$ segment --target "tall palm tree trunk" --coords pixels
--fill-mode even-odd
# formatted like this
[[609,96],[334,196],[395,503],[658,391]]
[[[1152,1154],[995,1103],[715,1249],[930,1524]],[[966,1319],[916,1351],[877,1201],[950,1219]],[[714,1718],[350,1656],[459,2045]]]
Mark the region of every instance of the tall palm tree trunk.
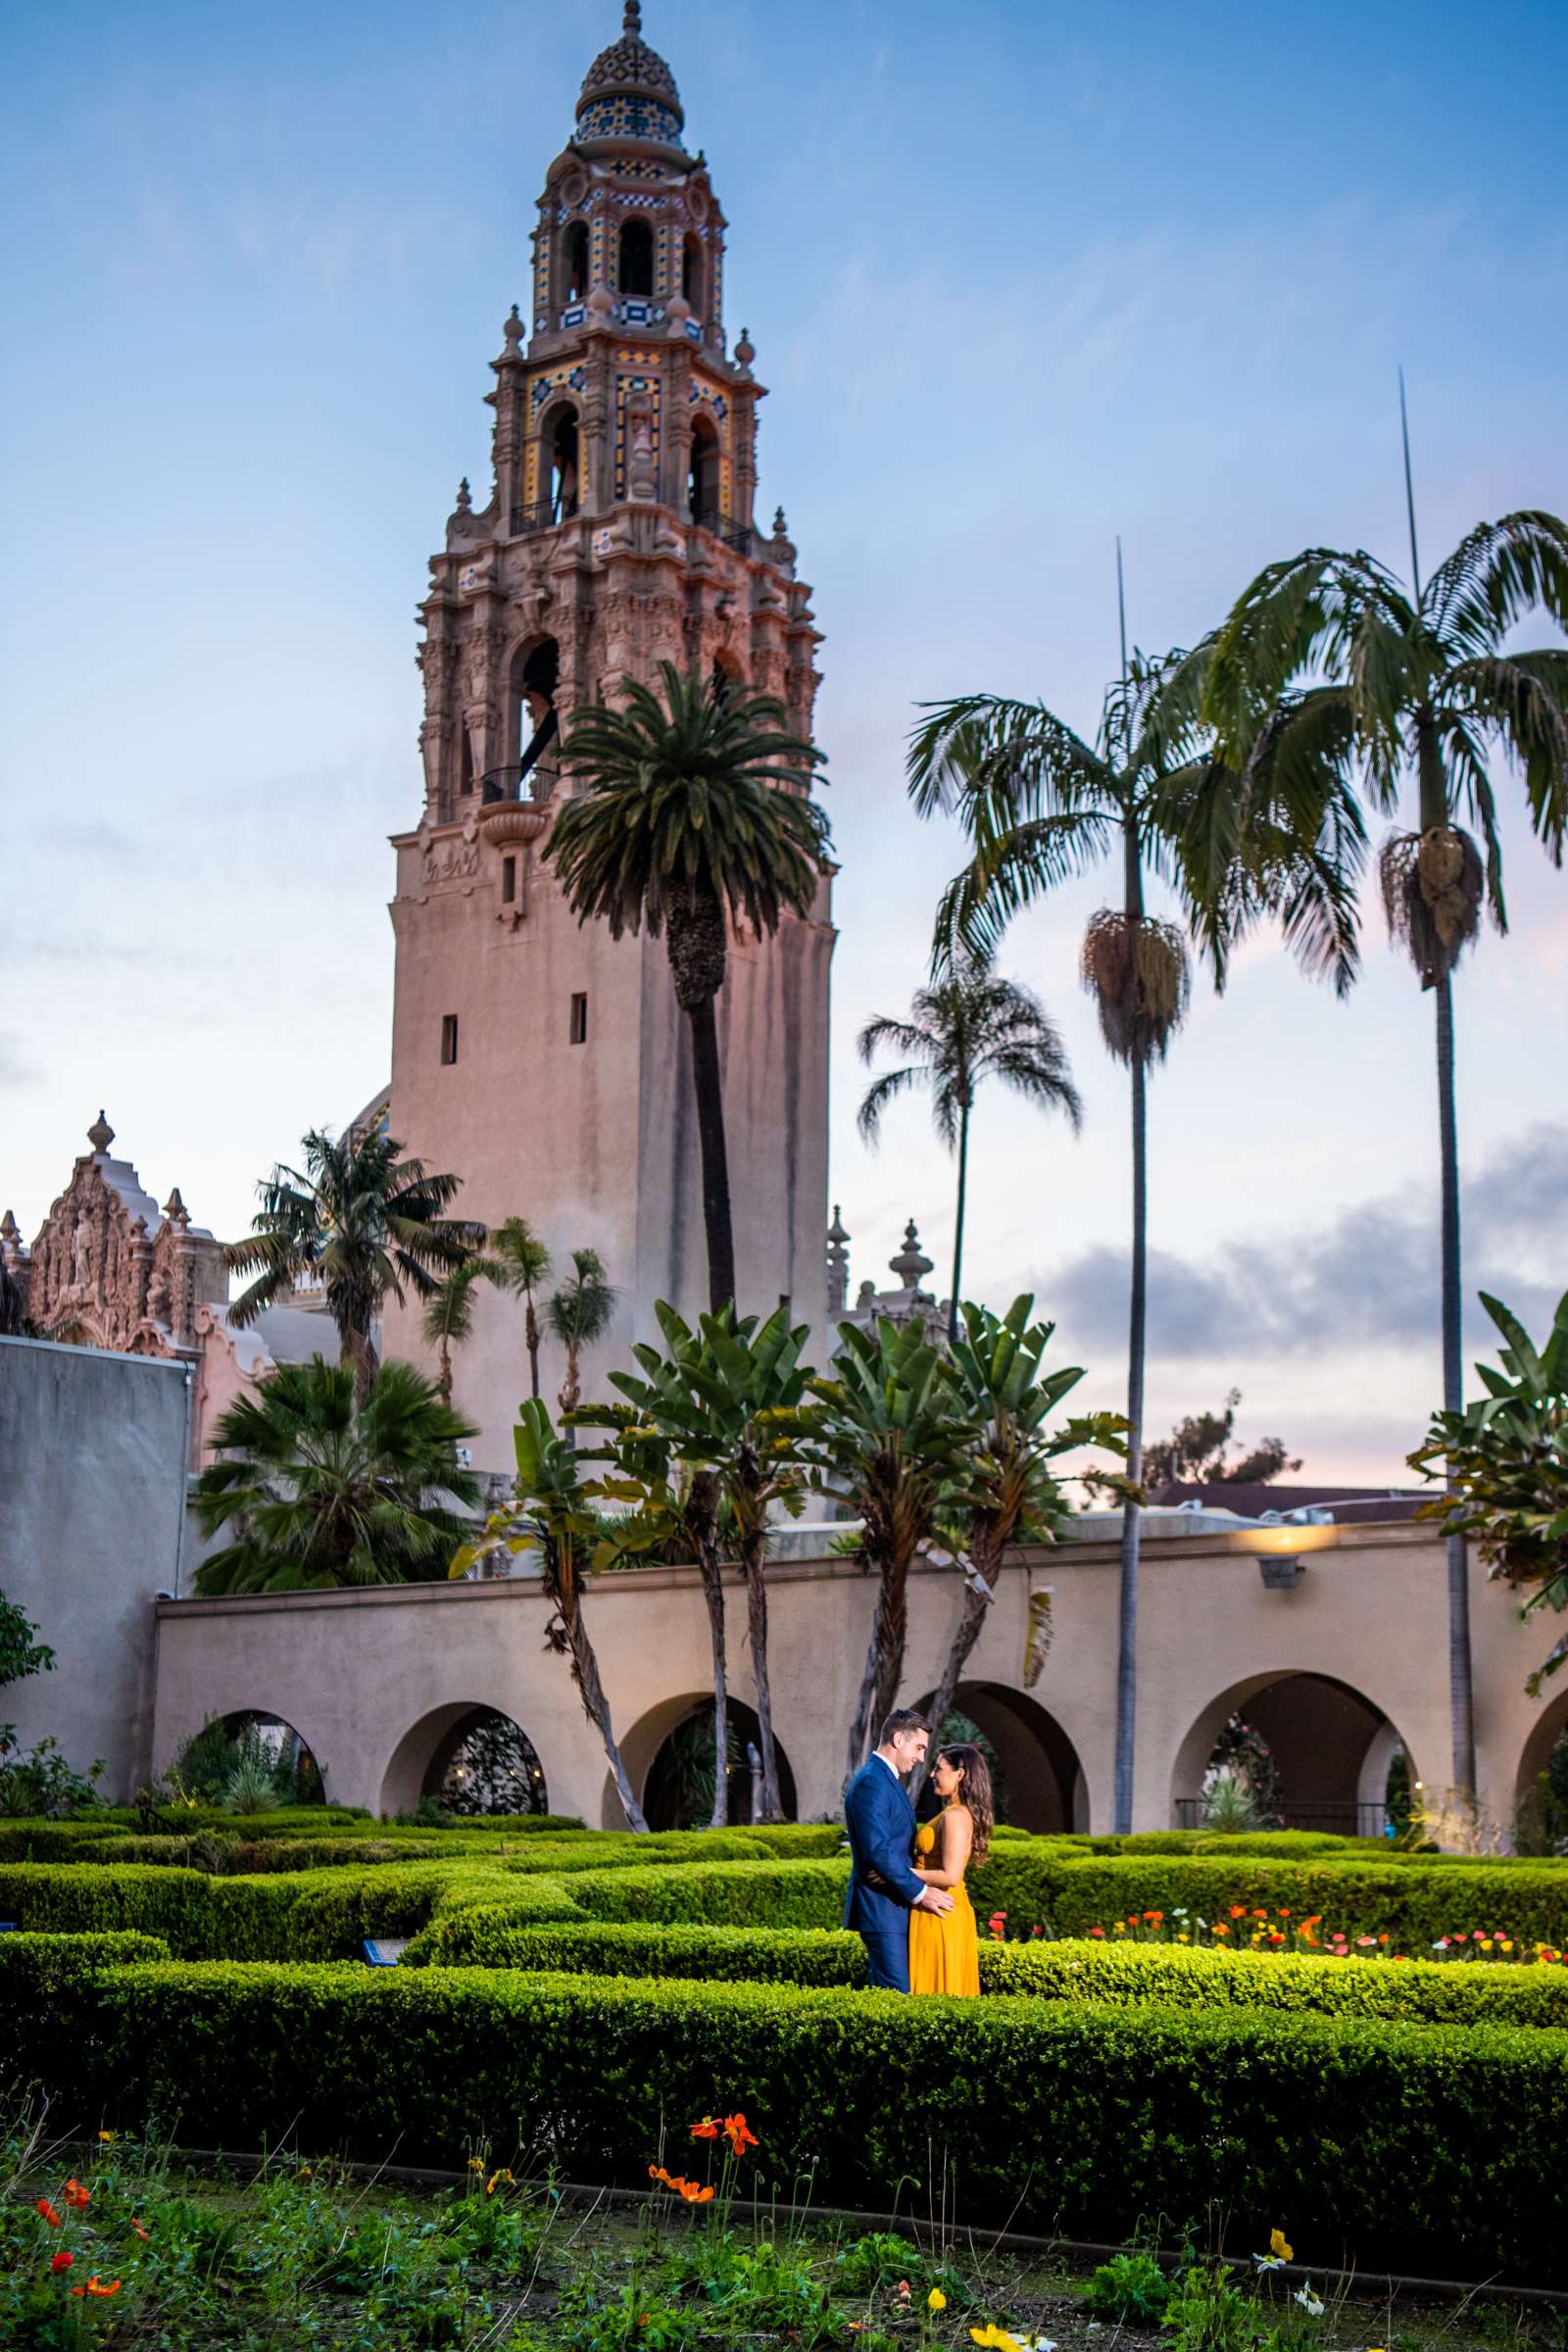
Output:
[[702,1176],[704,1216],[710,1278],[710,1307],[715,1314],[737,1298],[731,1202],[714,1000],[710,995],[689,1009]]
[[[1126,1479],[1134,1489],[1141,1483],[1146,1340],[1147,1246],[1147,1144],[1146,1064],[1135,1051],[1132,1067],[1133,1218],[1129,1335]],[[1117,1690],[1112,1830],[1120,1836],[1131,1832],[1133,1815],[1137,1680],[1136,1638],[1141,1537],[1141,1505],[1131,1494],[1124,1505],[1119,1566]]]
[[562,1611],[575,1678],[586,1715],[598,1731],[628,1825],[635,1833],[646,1834],[649,1826],[633,1791],[613,1731],[594,1650],[578,1608]]
[[525,1343],[529,1360],[532,1397],[537,1400],[540,1396],[539,1361],[540,1332],[531,1291],[526,1297],[525,1315]]
[[[1436,1039],[1440,1132],[1443,1371],[1445,1410],[1458,1413],[1463,1403],[1461,1241],[1457,1159],[1451,975],[1446,971],[1436,983]],[[1467,1547],[1464,1536],[1450,1535],[1446,1541],[1452,1773],[1454,1788],[1463,1796],[1473,1796],[1475,1789],[1475,1753]]]
[[761,1777],[759,1816],[763,1822],[778,1823],[784,1819],[772,1721],[768,1656],[768,1626],[765,1579],[765,1525],[760,1521],[744,1536],[742,1550],[748,1604],[748,1628],[757,1699]]
[[714,1795],[710,1827],[720,1830],[728,1826],[728,1754],[727,1673],[725,1604],[714,1523],[715,1512],[714,1482],[710,1471],[694,1473],[687,1514],[692,1533],[709,1619],[713,1681]]
[[443,1331],[439,1347],[439,1366],[437,1390],[443,1403],[450,1404],[452,1396],[453,1381],[450,1334]]
[[966,1095],[960,1105],[957,1156],[957,1190],[954,1253],[954,1266],[948,1329],[949,1345],[956,1343],[961,1286],[962,1251],[966,1207],[968,1132],[970,1112],[970,1104]]

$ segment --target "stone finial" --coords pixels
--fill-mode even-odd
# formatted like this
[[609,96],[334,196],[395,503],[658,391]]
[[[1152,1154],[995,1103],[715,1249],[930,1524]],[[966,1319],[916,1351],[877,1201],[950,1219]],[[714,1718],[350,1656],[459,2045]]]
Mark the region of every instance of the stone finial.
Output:
[[640,37],[642,29],[640,0],[625,0],[623,15],[623,33],[633,37]]
[[743,326],[740,337],[735,347],[734,356],[737,365],[744,369],[750,368],[757,355],[756,350],[751,342],[748,329]]
[[503,328],[505,349],[504,357],[514,358],[518,356],[518,347],[524,331],[517,305],[514,304]]
[[468,479],[465,476],[460,480],[456,501],[457,512],[467,514],[471,509],[471,493]]
[[678,338],[684,338],[686,330],[686,323],[692,317],[692,307],[683,294],[677,291],[669,300],[665,310],[669,333]]
[[592,289],[587,298],[586,309],[601,320],[607,319],[613,311],[613,298],[606,285],[600,280]]
[[906,1225],[903,1250],[890,1259],[890,1269],[900,1277],[902,1288],[912,1291],[919,1287],[920,1278],[933,1270],[934,1261],[924,1254],[920,1248],[915,1221],[911,1218]]
[[87,1138],[96,1154],[106,1154],[115,1138],[115,1131],[108,1125],[104,1111],[101,1107],[97,1119],[87,1131]]
[[163,1213],[170,1223],[183,1230],[190,1222],[189,1213],[185,1206],[179,1189],[175,1187],[165,1204]]
[[24,1254],[22,1234],[12,1210],[8,1207],[0,1221],[0,1254],[8,1266],[15,1266]]
[[782,538],[788,537],[785,511],[780,504],[776,509],[773,526],[773,537]]
[[843,1226],[839,1204],[835,1203],[832,1222],[827,1231],[827,1300],[829,1313],[842,1313],[847,1306],[849,1272],[849,1234]]

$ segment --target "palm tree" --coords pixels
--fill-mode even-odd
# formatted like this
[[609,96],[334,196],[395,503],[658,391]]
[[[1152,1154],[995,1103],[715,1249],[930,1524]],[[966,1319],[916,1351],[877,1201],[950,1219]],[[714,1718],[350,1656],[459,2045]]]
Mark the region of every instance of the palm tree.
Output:
[[915,993],[907,1020],[877,1016],[863,1026],[858,1043],[861,1058],[868,1066],[883,1046],[910,1057],[904,1065],[883,1073],[869,1086],[857,1119],[861,1138],[875,1145],[884,1111],[895,1099],[921,1080],[931,1088],[934,1124],[941,1143],[957,1156],[957,1192],[948,1335],[951,1345],[957,1338],[966,1197],[969,1125],[975,1090],[991,1074],[1042,1107],[1062,1109],[1077,1132],[1083,1108],[1072,1083],[1061,1039],[1034,993],[996,974],[984,959],[959,954],[933,982]]
[[666,662],[661,665],[663,699],[633,679],[625,681],[625,708],[594,707],[579,712],[564,754],[579,790],[559,811],[546,851],[580,920],[605,918],[613,938],[642,929],[664,937],[676,997],[690,1029],[702,1169],[710,1305],[714,1312],[737,1296],[715,1003],[726,976],[728,928],[744,919],[759,936],[776,934],[787,908],[808,914],[829,857],[825,820],[808,795],[820,755],[808,742],[784,732],[784,710],[774,699],[680,672]]
[[362,1403],[356,1403],[354,1367],[315,1358],[281,1366],[242,1395],[220,1418],[214,1435],[218,1454],[196,1481],[195,1501],[204,1535],[232,1530],[231,1543],[200,1563],[193,1582],[201,1594],[295,1591],[416,1581],[439,1576],[468,1523],[451,1504],[473,1504],[480,1494],[480,1480],[459,1466],[456,1447],[475,1434],[412,1364],[394,1361],[380,1365]]
[[[1081,1366],[1046,1372],[1043,1360],[1055,1326],[1032,1321],[1033,1296],[1015,1298],[1004,1318],[968,1302],[963,1307],[963,1335],[950,1349],[948,1372],[961,1415],[981,1434],[965,1452],[942,1499],[942,1512],[955,1542],[966,1588],[956,1629],[928,1716],[939,1727],[952,1712],[964,1668],[979,1640],[1006,1553],[1017,1544],[1056,1542],[1069,1514],[1052,1465],[1064,1453],[1091,1445],[1121,1451],[1120,1418],[1108,1412],[1075,1416],[1053,1428],[1047,1426],[1057,1404],[1084,1377]],[[916,1795],[926,1774],[922,1766],[913,1786]]]
[[606,1336],[612,1320],[617,1295],[607,1280],[605,1266],[599,1253],[587,1248],[570,1251],[571,1274],[546,1302],[546,1319],[550,1332],[565,1350],[565,1374],[559,1400],[564,1415],[573,1412],[580,1399],[579,1361],[582,1350],[597,1344]]
[[[1277,794],[1319,796],[1359,774],[1374,809],[1396,814],[1406,780],[1414,782],[1414,827],[1393,831],[1381,851],[1380,879],[1389,927],[1434,999],[1440,1151],[1444,1410],[1462,1410],[1461,1265],[1451,975],[1488,909],[1497,930],[1506,929],[1500,847],[1488,757],[1497,751],[1521,770],[1531,824],[1554,864],[1561,865],[1568,827],[1568,650],[1504,653],[1507,632],[1536,606],[1568,628],[1568,524],[1544,511],[1523,511],[1475,526],[1422,586],[1412,521],[1410,586],[1366,554],[1314,549],[1265,568],[1243,594],[1218,637],[1207,704],[1222,732],[1238,742],[1255,734],[1254,769],[1265,764]],[[1463,1538],[1450,1535],[1447,1557],[1452,1771],[1455,1789],[1473,1795],[1475,1767],[1467,1570]]]
[[534,1296],[551,1274],[551,1258],[547,1246],[520,1215],[508,1218],[490,1234],[488,1248],[494,1269],[491,1279],[525,1301],[525,1341],[529,1361],[532,1397],[539,1397],[539,1350],[540,1333]]
[[956,811],[972,843],[971,860],[945,893],[937,921],[937,973],[962,953],[990,955],[1011,916],[1108,855],[1120,858],[1123,903],[1090,917],[1080,962],[1108,1052],[1130,1069],[1133,1182],[1126,1473],[1118,1598],[1117,1718],[1112,1829],[1124,1834],[1132,1825],[1143,1416],[1147,1315],[1147,1078],[1183,1022],[1190,996],[1190,962],[1183,928],[1146,911],[1146,869],[1173,886],[1222,986],[1231,944],[1252,918],[1278,906],[1298,956],[1346,984],[1353,967],[1353,894],[1357,837],[1332,792],[1248,809],[1239,796],[1236,770],[1213,755],[1200,713],[1210,648],[1150,660],[1136,652],[1106,695],[1095,749],[1043,705],[978,694],[932,708],[910,742],[909,791],[920,814]]
[[939,1540],[944,1489],[960,1471],[965,1446],[979,1440],[979,1428],[962,1416],[940,1344],[928,1339],[921,1318],[901,1327],[884,1318],[872,1333],[844,1322],[832,1374],[809,1383],[817,1403],[812,1432],[819,1484],[844,1496],[861,1523],[859,1557],[878,1577],[877,1598],[847,1753],[847,1777],[854,1775],[865,1757],[869,1735],[893,1707],[904,1676],[907,1621],[907,1584],[915,1559]]
[[305,1173],[279,1163],[258,1188],[263,1205],[249,1238],[229,1246],[224,1255],[230,1269],[258,1276],[228,1308],[230,1322],[242,1328],[303,1281],[318,1279],[339,1337],[341,1361],[354,1367],[357,1402],[364,1405],[380,1363],[372,1331],[388,1293],[403,1303],[406,1285],[422,1301],[434,1297],[440,1277],[460,1264],[484,1243],[484,1228],[446,1216],[462,1181],[454,1175],[431,1174],[383,1132],[351,1131],[338,1139],[317,1130],[304,1137]]
[[463,1545],[451,1560],[450,1576],[466,1576],[480,1559],[536,1553],[543,1587],[554,1608],[548,1631],[549,1645],[568,1658],[586,1716],[600,1736],[627,1822],[633,1831],[646,1834],[648,1824],[630,1785],[583,1611],[583,1588],[601,1539],[600,1521],[592,1494],[582,1486],[579,1459],[572,1445],[557,1436],[544,1403],[532,1398],[523,1401],[514,1435],[519,1508],[491,1516],[482,1539]]
[[426,1301],[420,1332],[425,1344],[439,1349],[438,1393],[443,1402],[450,1405],[453,1386],[452,1347],[466,1344],[472,1333],[474,1285],[481,1279],[496,1280],[499,1268],[489,1259],[476,1254],[455,1266]]

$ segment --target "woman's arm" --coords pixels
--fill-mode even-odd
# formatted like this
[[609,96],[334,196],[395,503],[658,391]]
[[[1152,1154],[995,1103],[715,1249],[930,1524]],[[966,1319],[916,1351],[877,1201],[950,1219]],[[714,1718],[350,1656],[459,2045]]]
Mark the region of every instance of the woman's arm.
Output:
[[951,1889],[962,1884],[973,1843],[973,1820],[966,1806],[956,1806],[947,1809],[940,1817],[940,1849],[935,1865],[927,1867],[915,1866],[915,1875],[928,1886]]

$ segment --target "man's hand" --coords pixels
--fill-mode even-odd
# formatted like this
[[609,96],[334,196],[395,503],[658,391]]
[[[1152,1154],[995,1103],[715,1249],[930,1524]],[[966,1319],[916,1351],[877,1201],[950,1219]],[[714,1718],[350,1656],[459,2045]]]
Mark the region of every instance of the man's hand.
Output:
[[954,1896],[949,1890],[926,1886],[913,1907],[925,1910],[939,1916],[949,1913],[954,1907]]

